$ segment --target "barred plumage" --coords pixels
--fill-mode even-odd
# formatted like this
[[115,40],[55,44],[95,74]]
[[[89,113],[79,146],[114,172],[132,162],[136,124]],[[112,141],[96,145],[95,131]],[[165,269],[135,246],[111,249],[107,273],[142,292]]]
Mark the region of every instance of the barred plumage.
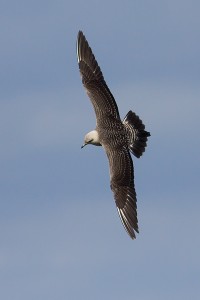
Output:
[[96,114],[96,129],[88,133],[85,137],[83,146],[90,144],[101,146],[105,149],[109,162],[110,172],[110,186],[114,194],[115,201],[119,214],[121,220],[126,230],[132,239],[136,238],[135,232],[139,233],[138,226],[136,196],[134,184],[134,171],[133,164],[129,150],[137,157],[140,157],[145,150],[147,138],[150,134],[145,131],[145,127],[142,122],[136,114],[132,112],[128,113],[123,122],[121,120],[116,102],[105,81],[100,68],[85,37],[81,31],[79,30],[77,42],[77,52],[78,62],[83,84],[92,103]]

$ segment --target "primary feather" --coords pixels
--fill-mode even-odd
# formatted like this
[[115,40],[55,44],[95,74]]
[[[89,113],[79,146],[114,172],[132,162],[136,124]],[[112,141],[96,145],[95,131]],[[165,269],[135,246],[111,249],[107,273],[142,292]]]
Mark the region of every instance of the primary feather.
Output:
[[[133,133],[129,132],[128,125],[128,117],[123,123],[121,120],[116,102],[105,81],[101,70],[83,33],[79,30],[77,42],[77,52],[78,62],[83,84],[95,110],[96,118],[96,130],[89,133],[90,139],[92,139],[84,144],[88,143],[98,145],[102,145],[105,150],[109,161],[110,177],[110,186],[113,192],[115,201],[120,218],[126,230],[132,239],[136,237],[134,232],[139,232],[138,228],[137,209],[136,201],[137,201],[134,183],[134,169],[132,159],[129,151],[130,145],[130,135],[132,147],[134,150],[134,137]],[[136,138],[140,135],[136,134],[135,139],[136,145],[137,147],[138,142]],[[95,136],[96,140],[94,144],[92,136]],[[144,131],[144,124],[141,129]],[[141,146],[145,147],[144,142]]]

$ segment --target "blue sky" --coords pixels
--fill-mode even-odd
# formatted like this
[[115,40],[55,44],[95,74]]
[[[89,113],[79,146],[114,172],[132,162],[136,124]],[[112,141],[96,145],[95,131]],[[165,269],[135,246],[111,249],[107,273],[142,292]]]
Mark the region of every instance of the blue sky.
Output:
[[[79,1],[6,1],[0,0],[0,35],[1,39],[0,56],[1,65],[0,72],[0,135],[1,139],[0,154],[0,298],[6,300],[82,299],[149,300],[173,300],[200,299],[200,267],[199,250],[200,246],[199,191],[200,162],[199,153],[199,142],[200,78],[199,1],[181,1],[177,0],[159,1]],[[117,101],[122,118],[131,109],[139,115],[152,135],[149,141],[147,150],[142,158],[134,161],[140,233],[134,241],[129,238],[120,222],[109,186],[108,162],[102,148],[89,146],[80,150],[85,134],[96,126],[94,112],[82,86],[76,59],[76,37],[79,29],[83,30],[103,71],[106,80]]]

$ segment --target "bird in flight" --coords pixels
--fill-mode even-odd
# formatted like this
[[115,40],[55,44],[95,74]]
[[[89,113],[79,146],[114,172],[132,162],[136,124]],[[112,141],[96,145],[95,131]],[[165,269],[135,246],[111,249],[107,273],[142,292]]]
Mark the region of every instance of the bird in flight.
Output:
[[137,201],[134,183],[134,168],[130,152],[138,158],[142,155],[147,144],[147,139],[151,134],[145,130],[145,127],[140,118],[132,111],[128,112],[123,121],[121,121],[117,105],[114,98],[105,81],[101,70],[89,45],[82,31],[79,31],[77,39],[77,55],[79,68],[82,79],[82,82],[91,101],[96,115],[96,129],[91,131],[85,135],[84,142],[82,148],[86,145],[90,144],[103,147],[109,160],[110,178],[110,186],[113,193],[118,212],[123,225],[129,235],[133,239],[137,238],[135,232],[139,233],[138,227],[137,210]]

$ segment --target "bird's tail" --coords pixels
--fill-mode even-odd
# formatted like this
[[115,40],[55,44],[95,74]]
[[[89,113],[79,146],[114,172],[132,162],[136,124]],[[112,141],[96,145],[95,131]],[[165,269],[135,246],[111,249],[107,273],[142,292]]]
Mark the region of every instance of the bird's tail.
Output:
[[145,130],[145,126],[142,122],[142,120],[134,113],[135,112],[129,111],[123,121],[123,123],[126,129],[128,138],[129,146],[130,151],[138,158],[142,155],[145,150],[145,148],[147,145],[147,140],[150,135],[150,133],[146,131]]

